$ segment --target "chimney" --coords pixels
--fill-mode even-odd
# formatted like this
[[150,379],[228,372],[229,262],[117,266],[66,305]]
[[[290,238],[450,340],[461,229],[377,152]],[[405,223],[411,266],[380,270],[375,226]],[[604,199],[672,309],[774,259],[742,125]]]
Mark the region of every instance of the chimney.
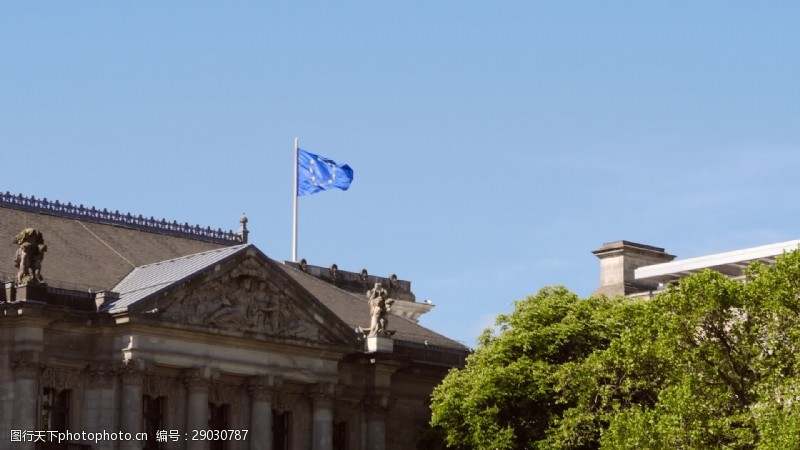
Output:
[[634,270],[640,267],[668,262],[674,259],[676,255],[670,255],[662,248],[627,241],[623,240],[604,244],[601,248],[592,252],[600,259],[600,287],[594,291],[592,295],[604,294],[610,297],[632,294],[656,289],[657,284],[652,282],[636,281],[634,277]]

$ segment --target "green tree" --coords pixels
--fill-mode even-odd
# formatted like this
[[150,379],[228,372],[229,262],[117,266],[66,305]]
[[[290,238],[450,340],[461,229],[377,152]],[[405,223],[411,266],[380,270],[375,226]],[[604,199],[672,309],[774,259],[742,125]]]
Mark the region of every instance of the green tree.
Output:
[[496,330],[486,330],[464,370],[452,370],[432,397],[433,423],[451,448],[498,449],[550,448],[657,449],[769,449],[800,448],[800,251],[782,255],[774,266],[752,265],[746,272],[746,280],[733,280],[711,270],[687,277],[651,300],[591,298],[581,299],[563,288],[545,288],[536,295],[516,303],[513,314],[498,317]]
[[[595,356],[608,371],[629,368],[639,381],[650,380],[644,388],[651,394],[626,405],[624,396],[616,394],[618,401],[607,410],[608,425],[601,439],[601,449],[665,448],[702,449],[707,448],[754,449],[800,448],[799,404],[798,349],[800,342],[800,253],[793,252],[778,258],[775,266],[753,265],[746,272],[746,282],[731,279],[710,270],[686,278],[647,304],[641,321],[621,335],[607,350]],[[613,358],[619,355],[641,355],[643,351],[652,355],[652,359],[636,357],[628,360],[628,365],[616,364]],[[604,383],[605,392],[613,392],[615,383]],[[644,343],[632,336],[650,336]]]
[[451,371],[439,387],[435,389],[432,401],[432,424],[444,430],[447,444],[452,447],[498,449],[529,448],[540,444],[547,447],[547,431],[555,417],[560,415],[570,406],[561,401],[557,391],[558,369],[567,364],[581,360],[598,349],[605,348],[623,327],[621,318],[614,314],[618,300],[614,301],[602,297],[583,300],[562,287],[544,288],[536,295],[515,303],[515,309],[511,314],[498,317],[496,330],[486,330],[479,340],[479,348],[468,359],[465,369]]

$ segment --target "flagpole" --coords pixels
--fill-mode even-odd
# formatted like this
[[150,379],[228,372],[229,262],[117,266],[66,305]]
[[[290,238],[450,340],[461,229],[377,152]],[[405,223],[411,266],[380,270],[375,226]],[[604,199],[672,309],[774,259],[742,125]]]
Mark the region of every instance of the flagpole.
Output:
[[293,200],[293,233],[292,256],[292,261],[297,263],[297,245],[298,223],[298,147],[298,138],[295,136],[294,143],[294,177]]

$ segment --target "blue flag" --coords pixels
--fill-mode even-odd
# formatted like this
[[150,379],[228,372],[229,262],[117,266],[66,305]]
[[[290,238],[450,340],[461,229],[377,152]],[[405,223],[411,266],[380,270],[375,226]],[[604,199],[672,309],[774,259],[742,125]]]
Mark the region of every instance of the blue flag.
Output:
[[353,178],[353,170],[346,164],[340,165],[329,159],[313,154],[302,149],[298,149],[298,179],[297,196],[308,195],[334,188],[345,190],[349,188]]

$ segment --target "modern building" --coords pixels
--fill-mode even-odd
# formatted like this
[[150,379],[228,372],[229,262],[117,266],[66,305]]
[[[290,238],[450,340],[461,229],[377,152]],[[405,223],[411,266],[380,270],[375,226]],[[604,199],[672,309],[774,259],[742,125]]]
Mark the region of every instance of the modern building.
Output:
[[[428,396],[450,368],[463,366],[470,349],[416,323],[433,305],[417,302],[408,281],[343,270],[273,260],[248,241],[247,219],[243,217],[236,233],[5,193],[0,195],[0,346],[0,449],[212,449],[405,450],[414,448],[414,438],[429,420]],[[367,298],[369,289],[382,294]]]
[[795,240],[692,258],[675,260],[675,256],[667,253],[661,248],[622,240],[604,244],[601,248],[592,252],[600,259],[600,287],[592,294],[605,294],[609,296],[623,295],[641,297],[649,297],[669,283],[673,283],[688,275],[707,269],[714,270],[733,278],[741,278],[745,268],[755,261],[773,265],[777,257],[789,251],[797,250],[800,245],[800,240]]

